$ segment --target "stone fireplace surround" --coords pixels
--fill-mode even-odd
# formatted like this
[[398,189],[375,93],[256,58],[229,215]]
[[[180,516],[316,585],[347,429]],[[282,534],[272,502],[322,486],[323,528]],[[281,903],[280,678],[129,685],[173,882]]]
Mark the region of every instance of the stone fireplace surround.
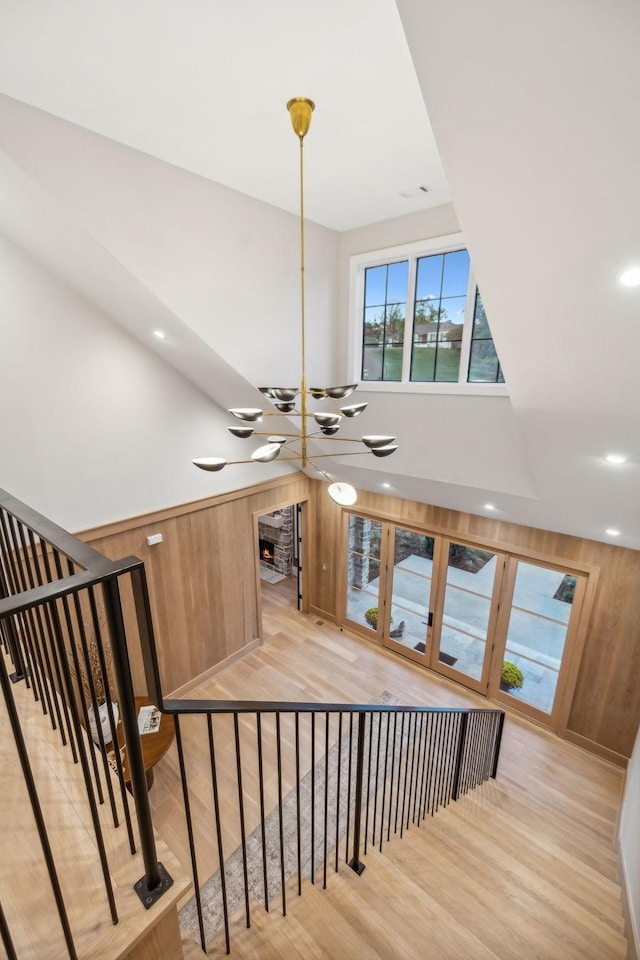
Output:
[[293,571],[294,553],[294,506],[289,506],[268,514],[258,517],[258,538],[273,543],[274,560],[272,564],[260,560],[261,565],[265,565],[286,577],[291,576]]

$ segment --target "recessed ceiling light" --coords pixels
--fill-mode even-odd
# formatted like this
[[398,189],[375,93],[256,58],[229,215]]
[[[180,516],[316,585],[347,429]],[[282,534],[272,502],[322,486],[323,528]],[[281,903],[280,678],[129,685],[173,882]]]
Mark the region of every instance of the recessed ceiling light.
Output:
[[605,457],[608,463],[617,464],[622,464],[626,462],[626,457],[622,455],[616,454],[610,454]]
[[620,530],[613,528],[607,528],[606,531],[607,535],[616,537],[620,535]]
[[154,330],[154,336],[161,340],[166,340],[166,335],[163,331],[159,330]]
[[381,484],[383,488],[388,489],[389,489],[391,485],[389,483],[385,482],[384,482]]
[[631,287],[640,286],[640,266],[636,265],[624,270],[619,276],[619,282],[624,286]]
[[495,505],[491,504],[492,503],[488,503],[484,505],[484,508],[489,511],[493,511],[496,509]]

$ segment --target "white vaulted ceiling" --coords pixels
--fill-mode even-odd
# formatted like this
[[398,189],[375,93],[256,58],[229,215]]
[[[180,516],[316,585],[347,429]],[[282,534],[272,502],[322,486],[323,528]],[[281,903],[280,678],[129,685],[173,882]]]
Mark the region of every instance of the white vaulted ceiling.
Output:
[[[158,287],[147,287],[144,266],[113,243],[106,218],[101,236],[87,214],[97,161],[121,163],[114,143],[101,153],[94,140],[69,137],[78,158],[71,206],[66,207],[59,169],[48,181],[44,169],[64,162],[33,107],[168,164],[295,213],[297,158],[284,105],[291,95],[312,96],[318,103],[311,150],[307,150],[307,216],[330,231],[345,231],[452,202],[470,252],[507,380],[510,398],[372,396],[367,422],[399,436],[402,449],[389,461],[376,461],[371,469],[340,467],[340,476],[374,490],[385,480],[394,494],[480,514],[489,500],[502,518],[605,541],[607,526],[620,529],[619,545],[640,548],[640,291],[621,288],[615,279],[622,268],[640,260],[640,131],[635,120],[640,94],[640,8],[635,0],[554,0],[397,0],[348,0],[211,3],[201,0],[3,1],[0,13],[0,228],[138,335],[144,316],[164,312],[181,330],[185,348],[174,364],[204,390],[214,380],[220,394],[248,404],[254,373],[233,362],[233,343],[218,352],[195,321]],[[628,462],[615,468],[602,459],[610,451],[625,454]],[[336,324],[336,339],[346,336],[343,317]],[[429,192],[406,197],[422,184]],[[331,246],[328,230],[317,242]]]

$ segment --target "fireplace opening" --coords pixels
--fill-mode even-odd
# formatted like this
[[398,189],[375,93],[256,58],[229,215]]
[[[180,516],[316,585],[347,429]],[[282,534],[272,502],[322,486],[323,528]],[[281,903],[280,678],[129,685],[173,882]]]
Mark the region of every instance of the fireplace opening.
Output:
[[261,562],[267,563],[273,565],[275,561],[275,544],[265,539],[259,538],[259,557]]

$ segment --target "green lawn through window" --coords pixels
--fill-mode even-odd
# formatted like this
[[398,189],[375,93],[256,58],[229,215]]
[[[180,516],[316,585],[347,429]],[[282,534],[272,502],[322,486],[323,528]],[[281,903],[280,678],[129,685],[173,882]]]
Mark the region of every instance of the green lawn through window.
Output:
[[[436,351],[436,347],[418,347],[414,353],[411,375],[411,381],[450,381],[454,382],[458,381],[460,353],[458,349],[444,348]],[[385,366],[384,377],[382,375],[382,355],[383,351],[381,347],[366,346],[365,351],[365,370],[363,380],[401,381],[403,348],[400,346],[386,347],[384,351],[384,362]],[[437,372],[434,377],[434,365],[437,355]]]

